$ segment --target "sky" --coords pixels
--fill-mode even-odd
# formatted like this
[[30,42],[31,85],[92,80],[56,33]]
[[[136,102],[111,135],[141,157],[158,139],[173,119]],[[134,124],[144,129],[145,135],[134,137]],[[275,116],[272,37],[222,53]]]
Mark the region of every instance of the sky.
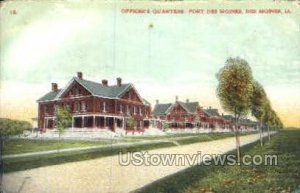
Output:
[[[110,84],[116,84],[116,77],[122,77],[124,83],[130,82],[134,84],[141,96],[151,102],[153,107],[157,98],[162,103],[175,101],[175,95],[181,100],[197,101],[205,108],[209,106],[218,108],[223,112],[215,93],[217,85],[216,74],[223,65],[228,57],[241,57],[248,61],[252,69],[254,78],[263,85],[271,101],[273,107],[283,121],[286,126],[300,127],[300,24],[299,7],[291,4],[281,4],[267,3],[254,5],[250,3],[215,3],[211,4],[197,3],[134,2],[130,1],[116,4],[91,1],[87,5],[80,1],[8,1],[1,4],[1,28],[0,103],[0,117],[5,117],[28,120],[37,116],[37,105],[36,100],[51,90],[51,82],[57,82],[60,88],[65,86],[72,77],[76,76],[76,72],[81,71],[85,79],[101,82],[102,79],[107,79]],[[223,8],[272,8],[285,7],[291,9],[291,14],[256,14],[230,15],[218,14],[214,15],[166,14],[127,14],[121,13],[122,9],[188,9],[192,8],[207,9]]]

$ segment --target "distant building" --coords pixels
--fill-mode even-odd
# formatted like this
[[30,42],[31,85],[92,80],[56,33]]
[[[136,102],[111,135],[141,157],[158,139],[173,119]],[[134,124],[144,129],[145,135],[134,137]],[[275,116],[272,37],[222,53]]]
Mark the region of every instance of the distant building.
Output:
[[209,123],[208,122],[208,117],[206,117],[205,113],[202,108],[203,107],[200,107],[198,102],[191,102],[188,100],[185,102],[178,101],[178,99],[176,96],[176,101],[173,103],[159,104],[158,99],[154,108],[152,117],[156,118],[156,123],[158,128],[162,128],[164,123],[167,123],[170,128],[177,128],[181,129],[185,128],[204,127],[208,127]]
[[72,128],[106,128],[115,131],[115,129],[132,129],[129,128],[126,120],[131,117],[135,120],[135,130],[142,130],[149,127],[149,121],[147,120],[151,112],[151,104],[141,97],[138,92],[132,84],[126,84],[122,83],[122,79],[118,77],[115,85],[109,85],[107,80],[102,80],[101,83],[87,80],[84,79],[82,73],[78,71],[77,77],[73,77],[63,89],[59,89],[57,83],[52,83],[52,90],[39,99],[38,100],[38,126],[43,132],[47,129],[52,129],[56,127],[55,122],[55,113],[60,106],[68,106],[72,114]]
[[215,109],[210,107],[204,110],[207,115],[209,118],[209,127],[214,129],[217,128],[221,128],[225,129],[225,121],[221,115],[219,114],[218,109]]

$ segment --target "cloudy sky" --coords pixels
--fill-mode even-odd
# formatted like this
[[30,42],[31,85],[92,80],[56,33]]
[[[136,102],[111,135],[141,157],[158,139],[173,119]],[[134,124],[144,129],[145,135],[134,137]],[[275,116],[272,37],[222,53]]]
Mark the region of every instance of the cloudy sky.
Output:
[[79,71],[83,72],[84,78],[100,82],[103,79],[108,79],[109,84],[115,84],[115,77],[122,77],[123,82],[130,82],[134,83],[141,95],[152,103],[157,99],[163,102],[173,102],[177,94],[182,101],[188,98],[192,101],[199,101],[203,107],[214,106],[220,108],[219,102],[215,95],[215,90],[217,85],[216,74],[228,57],[241,57],[247,60],[251,66],[254,76],[265,88],[274,108],[287,126],[300,126],[300,24],[299,9],[295,5],[285,6],[291,10],[292,14],[218,15],[173,15],[149,14],[145,15],[127,14],[120,13],[122,8],[162,9],[167,8],[197,8],[201,9],[226,7],[230,8],[246,8],[244,7],[258,8],[285,7],[281,4],[267,4],[261,5],[241,4],[223,4],[163,3],[137,3],[129,2],[120,4],[91,2],[87,5],[79,1],[67,2],[59,1],[27,2],[6,2],[1,5],[1,71],[0,116],[23,119],[29,119],[37,116],[37,107],[36,100],[50,90],[50,82],[57,82],[61,88]]

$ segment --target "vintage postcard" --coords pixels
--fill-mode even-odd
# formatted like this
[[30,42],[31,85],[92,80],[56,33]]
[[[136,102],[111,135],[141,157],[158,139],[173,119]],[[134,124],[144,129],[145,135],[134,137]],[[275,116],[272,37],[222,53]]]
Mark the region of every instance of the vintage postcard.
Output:
[[0,192],[7,193],[121,193],[125,192],[146,193],[246,193],[250,192],[277,193],[300,193],[300,185],[300,0],[235,1],[231,0],[168,1],[110,0],[105,1],[81,0],[7,0],[0,3],[0,163]]

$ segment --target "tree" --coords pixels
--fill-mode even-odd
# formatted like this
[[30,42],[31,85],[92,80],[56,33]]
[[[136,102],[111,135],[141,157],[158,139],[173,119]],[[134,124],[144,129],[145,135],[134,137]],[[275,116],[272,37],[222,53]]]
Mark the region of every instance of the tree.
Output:
[[23,133],[23,131],[32,129],[32,125],[29,122],[25,121],[14,120],[2,118],[0,118],[0,161],[0,192],[3,192],[3,186],[2,182],[3,176],[3,163],[4,165],[2,157],[3,155],[3,151],[5,140],[8,140],[9,138],[9,137],[17,135]]
[[165,122],[163,124],[163,131],[165,131],[170,128],[170,124]]
[[60,144],[61,136],[64,132],[66,128],[70,127],[72,122],[72,116],[68,107],[64,106],[65,107],[60,107],[57,109],[56,116],[56,122],[57,130],[59,134],[59,146],[60,148]]
[[267,98],[266,94],[262,86],[256,81],[254,81],[253,85],[253,89],[251,103],[251,112],[254,117],[259,121],[260,133],[260,142],[262,147],[263,145],[262,128],[262,122],[263,124],[262,117],[264,109],[264,103],[266,102]]
[[126,122],[129,128],[131,128],[135,129],[136,124],[136,120],[132,117],[129,117]]
[[270,141],[270,132],[271,116],[272,116],[271,113],[272,110],[271,105],[269,100],[267,99],[265,103],[264,102],[263,110],[262,119],[263,123],[267,126],[268,138]]
[[236,58],[231,58],[227,59],[224,67],[220,69],[219,73],[217,74],[217,78],[219,82],[217,89],[217,95],[219,99],[224,110],[233,114],[234,116],[235,125],[236,147],[237,151],[238,163],[240,163],[240,147],[238,129],[238,122],[241,117],[247,115],[250,109],[251,105],[251,101],[253,88],[252,84],[253,80],[251,69],[247,62],[247,61],[238,57]]

